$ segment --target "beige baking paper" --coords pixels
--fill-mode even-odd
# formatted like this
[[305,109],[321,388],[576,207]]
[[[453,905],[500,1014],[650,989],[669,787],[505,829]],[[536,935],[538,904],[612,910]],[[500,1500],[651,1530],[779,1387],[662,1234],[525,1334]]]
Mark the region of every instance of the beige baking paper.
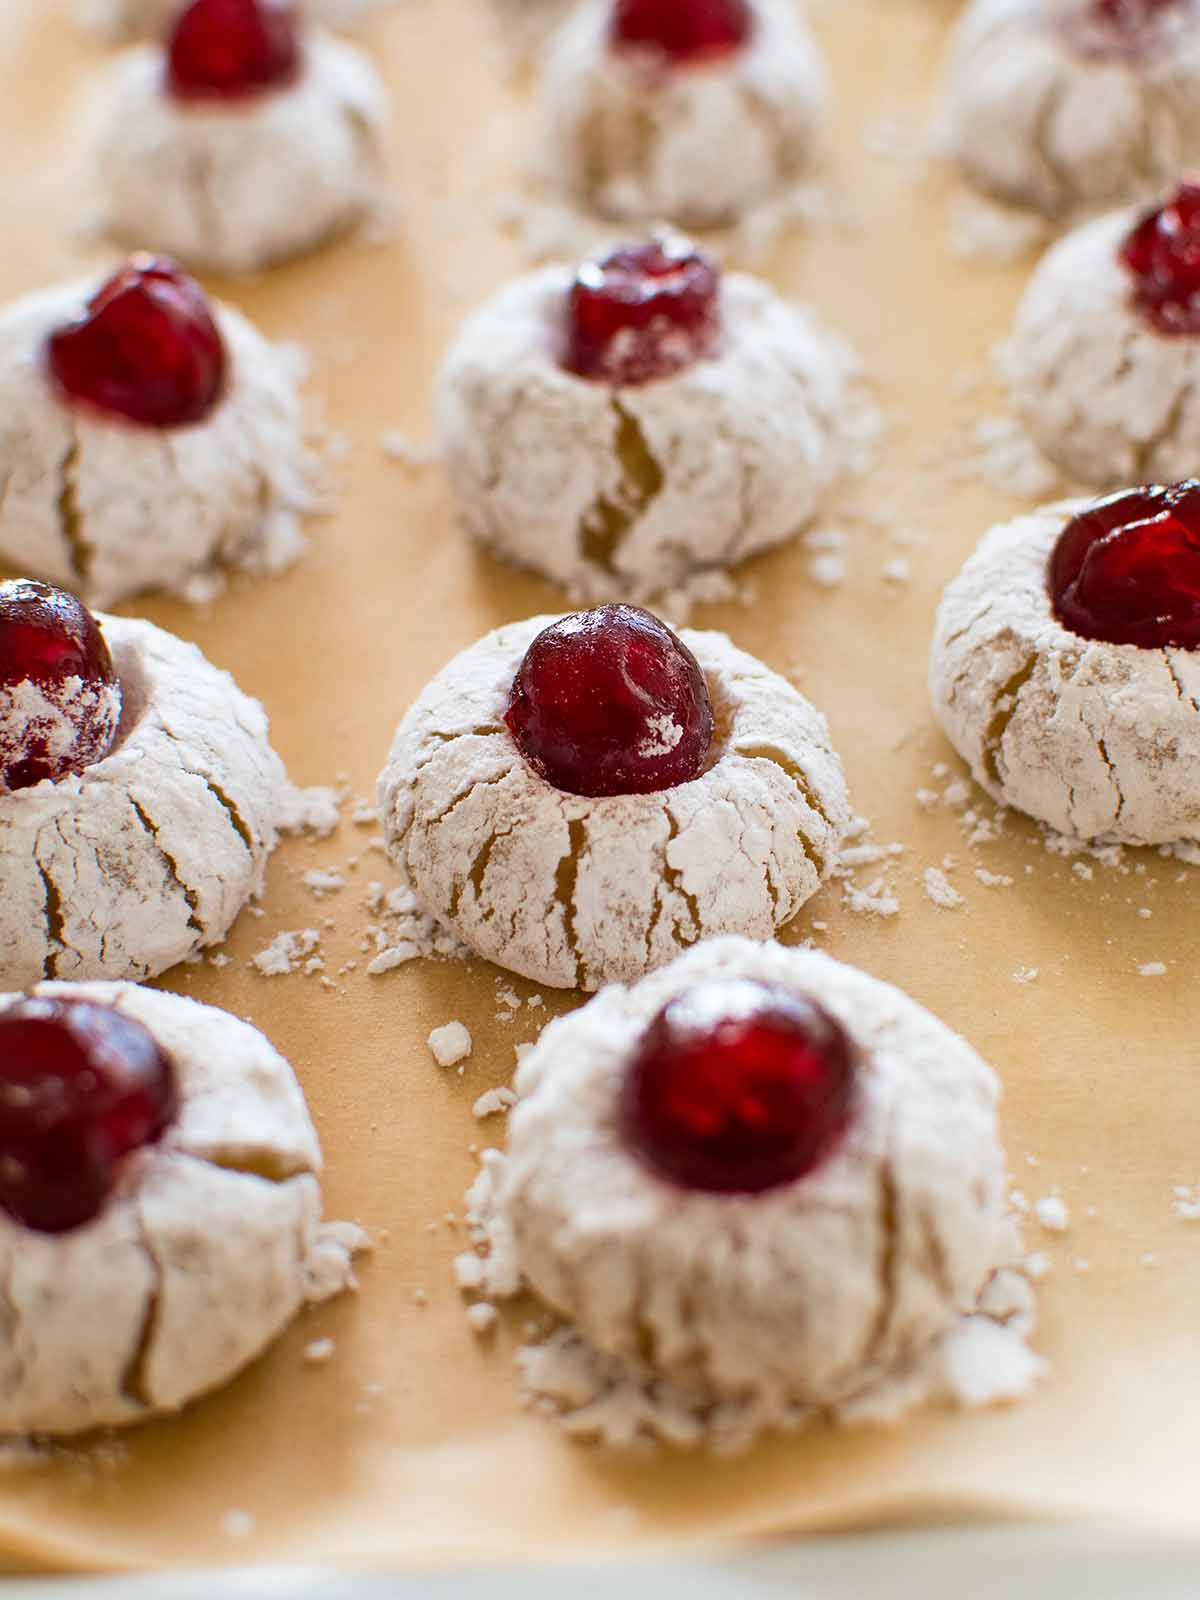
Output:
[[[894,875],[903,909],[889,922],[848,913],[831,885],[793,932],[822,921],[821,946],[905,987],[970,1038],[1004,1075],[1006,1138],[1018,1183],[1032,1200],[1058,1190],[1071,1210],[1070,1233],[1029,1239],[1051,1255],[1038,1342],[1055,1375],[1037,1396],[1009,1412],[919,1416],[897,1431],[822,1432],[765,1444],[746,1459],[615,1460],[576,1445],[519,1406],[513,1359],[520,1317],[483,1345],[469,1332],[450,1273],[463,1236],[449,1224],[476,1167],[469,1147],[502,1139],[500,1122],[475,1123],[472,1102],[510,1077],[516,1044],[534,1038],[544,1010],[498,1022],[495,969],[420,962],[372,979],[360,950],[367,882],[387,876],[369,828],[346,822],[325,846],[289,842],[272,863],[263,919],[244,916],[227,948],[233,965],[180,970],[179,989],[253,1019],[297,1065],[326,1145],[328,1214],[361,1220],[378,1242],[356,1296],[309,1314],[245,1377],[177,1419],[33,1464],[9,1456],[0,1472],[0,1547],[11,1561],[84,1568],[254,1560],[397,1564],[539,1557],[587,1547],[626,1553],[648,1541],[769,1533],[968,1513],[1070,1513],[1198,1527],[1200,1231],[1173,1214],[1173,1186],[1200,1181],[1200,1051],[1195,1032],[1196,874],[1150,854],[1078,874],[1017,825],[1003,842],[970,849],[950,811],[922,812],[914,797],[949,751],[931,724],[924,687],[926,646],[938,592],[988,524],[1020,506],[963,470],[963,436],[999,403],[983,380],[1027,270],[963,264],[948,249],[948,182],[916,161],[950,0],[825,0],[816,17],[838,92],[824,219],[778,246],[762,269],[862,347],[892,428],[879,471],[851,497],[878,520],[847,515],[849,580],[825,590],[809,578],[810,553],[790,548],[749,569],[758,600],[697,613],[797,680],[830,717],[858,803],[881,841],[906,844]],[[315,526],[309,557],[284,579],[239,585],[204,613],[155,599],[146,614],[197,642],[270,708],[275,740],[297,780],[370,794],[396,721],[430,674],[489,627],[562,604],[548,585],[509,574],[462,543],[436,469],[410,471],[380,448],[388,429],[427,438],[431,377],[457,319],[523,261],[500,222],[528,136],[524,104],[494,30],[496,0],[409,0],[365,36],[392,85],[398,229],[389,243],[350,242],[254,282],[217,286],[275,335],[302,342],[343,453],[337,514]],[[51,0],[4,0],[0,41],[0,179],[5,226],[0,289],[6,297],[113,258],[81,243],[90,216],[86,136],[108,60]],[[247,962],[277,931],[323,925],[333,990],[300,975],[265,980]],[[463,1077],[436,1068],[424,1043],[431,1028],[460,1017],[476,1046]],[[951,855],[963,909],[937,910],[923,892],[923,870]],[[350,887],[318,905],[299,879],[312,866],[341,867]],[[327,1366],[305,1366],[305,1346],[327,1336],[337,1347]],[[908,560],[911,581],[887,582],[885,565]],[[985,887],[974,868],[1013,877],[1012,886]]]

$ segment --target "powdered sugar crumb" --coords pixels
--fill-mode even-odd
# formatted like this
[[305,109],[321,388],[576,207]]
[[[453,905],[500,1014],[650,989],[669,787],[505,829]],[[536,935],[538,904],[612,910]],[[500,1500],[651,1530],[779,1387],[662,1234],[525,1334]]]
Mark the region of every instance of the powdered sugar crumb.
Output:
[[473,1107],[473,1114],[476,1119],[483,1120],[497,1114],[506,1112],[517,1103],[517,1097],[513,1090],[506,1087],[499,1087],[486,1092],[478,1098]]
[[945,872],[941,868],[928,867],[923,874],[924,893],[933,904],[941,909],[952,910],[960,908],[964,905],[964,898],[950,883]]
[[292,974],[301,968],[307,958],[311,958],[320,945],[321,937],[319,930],[309,929],[281,932],[262,950],[252,958],[251,964],[264,978]]
[[469,1057],[473,1048],[472,1035],[461,1021],[455,1020],[433,1030],[427,1040],[428,1047],[438,1065],[444,1068],[452,1067]]
[[1064,1232],[1068,1229],[1070,1221],[1068,1208],[1059,1196],[1051,1195],[1038,1200],[1033,1207],[1034,1213],[1041,1227],[1048,1232]]

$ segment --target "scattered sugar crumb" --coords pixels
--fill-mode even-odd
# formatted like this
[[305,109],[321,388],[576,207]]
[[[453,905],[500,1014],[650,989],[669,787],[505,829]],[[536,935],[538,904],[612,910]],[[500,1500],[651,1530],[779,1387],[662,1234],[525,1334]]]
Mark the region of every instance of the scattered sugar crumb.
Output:
[[388,973],[409,962],[420,957],[423,951],[415,944],[409,940],[383,950],[368,963],[366,970],[369,976],[378,976]]
[[305,1363],[313,1366],[327,1364],[333,1357],[336,1351],[336,1345],[334,1339],[326,1337],[312,1341],[305,1347],[304,1356]]
[[929,867],[924,871],[923,880],[925,893],[928,899],[937,907],[949,910],[958,909],[965,903],[963,897],[949,882],[944,871],[934,867]]
[[335,871],[326,871],[312,868],[303,874],[303,882],[317,899],[336,893],[345,887],[347,881],[343,875]]
[[1187,1222],[1193,1222],[1200,1221],[1200,1189],[1194,1191],[1180,1187],[1175,1190],[1175,1198],[1173,1208],[1175,1215],[1180,1219]]
[[1024,1271],[1033,1282],[1040,1282],[1047,1276],[1051,1269],[1052,1263],[1050,1256],[1045,1252],[1038,1251],[1031,1254],[1024,1259]]
[[1039,969],[1035,967],[1018,967],[1015,971],[1013,975],[1015,981],[1020,984],[1028,984],[1033,982],[1039,977]]
[[486,1092],[478,1098],[473,1107],[473,1114],[476,1119],[481,1120],[506,1111],[516,1104],[517,1096],[510,1088],[499,1087]]
[[883,565],[882,576],[886,582],[898,585],[907,584],[911,579],[911,564],[907,558],[896,558]]
[[221,1532],[227,1538],[233,1540],[243,1540],[253,1535],[256,1525],[254,1517],[244,1510],[232,1509],[225,1513],[221,1520]]
[[1034,1203],[1034,1211],[1039,1223],[1044,1230],[1051,1232],[1065,1232],[1069,1226],[1069,1211],[1060,1197],[1052,1195],[1043,1198]]
[[977,880],[986,887],[1011,887],[1015,881],[1011,875],[993,873],[983,868],[976,868],[974,874]]
[[1165,963],[1155,961],[1141,964],[1138,969],[1139,977],[1153,977],[1166,975],[1168,969]]
[[1072,1265],[1075,1272],[1082,1275],[1090,1272],[1091,1268],[1090,1262],[1087,1258],[1079,1257],[1074,1259]]
[[306,958],[311,957],[320,944],[321,936],[318,930],[310,929],[281,932],[262,950],[252,958],[251,963],[264,978],[294,973],[300,968]]
[[454,1066],[469,1057],[474,1046],[470,1032],[462,1022],[456,1020],[434,1029],[428,1037],[427,1044],[438,1065],[444,1068]]
[[222,970],[232,964],[232,959],[227,953],[219,951],[209,956],[209,964],[218,970]]
[[280,831],[288,834],[309,833],[318,839],[327,837],[333,833],[339,824],[341,797],[334,788],[326,786],[317,786],[304,789],[292,789],[286,799],[278,823]]
[[391,429],[384,432],[379,439],[380,448],[386,456],[413,470],[421,469],[437,463],[438,457],[437,449],[431,442],[420,443],[399,429]]
[[887,886],[883,879],[878,879],[863,889],[847,882],[843,884],[842,892],[843,902],[852,913],[891,918],[900,912],[900,902]]
[[489,1302],[481,1301],[468,1307],[465,1314],[473,1332],[481,1337],[489,1333],[496,1325],[499,1316],[496,1307]]

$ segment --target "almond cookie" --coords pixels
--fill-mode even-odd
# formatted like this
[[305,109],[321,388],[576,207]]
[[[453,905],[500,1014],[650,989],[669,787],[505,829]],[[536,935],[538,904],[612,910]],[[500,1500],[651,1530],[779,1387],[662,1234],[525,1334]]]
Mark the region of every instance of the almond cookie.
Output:
[[577,269],[550,267],[513,282],[466,321],[445,362],[438,389],[438,440],[467,532],[498,556],[558,581],[573,597],[650,599],[700,573],[721,569],[792,538],[817,514],[848,463],[853,358],[845,346],[758,280],[738,273],[722,278],[711,262],[680,238],[660,238],[645,246],[623,248]]
[[1042,1365],[1024,1343],[1032,1325],[1032,1294],[1016,1270],[1020,1244],[1005,1207],[1005,1165],[996,1127],[997,1079],[968,1045],[903,993],[817,952],[729,938],[710,941],[630,987],[611,986],[580,1010],[548,1026],[519,1069],[506,1153],[489,1152],[467,1212],[484,1253],[461,1258],[458,1279],[467,1290],[504,1298],[525,1285],[567,1323],[544,1345],[521,1352],[530,1397],[554,1404],[572,1432],[626,1445],[647,1434],[678,1444],[744,1445],[762,1428],[790,1429],[823,1417],[893,1419],[926,1398],[972,1403],[1013,1398],[1032,1385]]
[[787,0],[587,0],[570,15],[549,45],[542,80],[542,147],[551,181],[594,210],[618,218],[668,221],[700,229],[727,224],[795,181],[809,163],[825,107],[824,71],[811,36]]
[[1200,5],[1194,0],[1084,0],[972,0],[957,26],[945,96],[942,131],[947,150],[972,184],[999,200],[1057,216],[1084,205],[1121,203],[1151,190],[1200,157]]
[[930,665],[933,706],[948,736],[987,793],[1072,837],[1154,846],[1200,837],[1200,485],[1193,483],[1122,491],[1096,504],[1078,500],[1050,506],[991,530],[945,593],[938,615]]
[[291,790],[282,764],[270,746],[265,712],[193,646],[143,621],[87,613],[71,598],[39,584],[18,581],[0,585],[0,847],[5,875],[0,905],[0,982],[18,988],[44,978],[150,978],[223,938],[248,900],[259,891]]
[[[74,10],[80,25],[109,43],[158,38],[165,33],[187,4],[189,0],[75,0]],[[298,9],[332,28],[356,27],[368,17],[391,6],[395,0],[298,0]],[[277,0],[281,8],[286,0]]]
[[1071,478],[1095,487],[1184,477],[1200,459],[1200,186],[1186,182],[1149,215],[1125,211],[1093,221],[1066,237],[1041,262],[1024,296],[1005,354],[1014,403],[1039,447]]
[[103,606],[154,587],[209,594],[224,568],[267,573],[290,565],[303,548],[299,517],[313,506],[313,465],[306,446],[295,364],[231,307],[210,304],[196,284],[166,259],[138,256],[100,286],[75,284],[25,296],[0,313],[0,459],[4,464],[4,493],[0,503],[0,558],[18,570],[39,575]]
[[64,1436],[169,1414],[229,1380],[262,1353],[306,1304],[352,1287],[351,1254],[366,1241],[352,1224],[321,1224],[319,1144],[291,1067],[255,1028],[221,1011],[175,995],[119,983],[43,984],[28,995],[0,995],[0,1199],[0,1271],[5,1312],[0,1340],[0,1433]]
[[110,233],[129,244],[171,253],[190,265],[227,272],[246,272],[307,252],[366,217],[378,198],[386,96],[376,71],[359,49],[299,22],[291,12],[262,0],[193,0],[177,19],[165,50],[152,44],[129,51],[114,71],[111,111],[99,149],[98,184],[101,208]]
[[549,986],[588,989],[641,976],[701,939],[726,931],[766,937],[792,919],[834,867],[850,816],[844,776],[824,719],[791,685],[719,634],[684,630],[678,638],[649,614],[624,605],[569,616],[539,617],[498,629],[453,660],[428,686],[402,722],[379,785],[387,851],[426,910],[481,956]]

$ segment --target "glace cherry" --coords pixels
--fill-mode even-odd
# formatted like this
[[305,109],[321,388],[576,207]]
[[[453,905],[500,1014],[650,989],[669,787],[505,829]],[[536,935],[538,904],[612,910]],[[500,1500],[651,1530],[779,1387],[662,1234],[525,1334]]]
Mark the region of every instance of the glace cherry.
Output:
[[569,292],[566,309],[566,335],[562,363],[567,370],[587,379],[618,385],[637,385],[666,378],[713,354],[720,337],[720,278],[717,269],[688,243],[677,239],[658,239],[644,246],[621,248],[601,260],[582,265]]
[[727,978],[702,984],[671,1001],[648,1027],[626,1076],[620,1111],[626,1142],[661,1176],[693,1189],[722,1193],[759,1193],[802,1177],[828,1156],[840,1139],[850,1119],[858,1055],[844,1028],[815,1002],[786,988],[738,978]]
[[640,608],[616,603],[562,618],[537,636],[524,657],[512,688],[505,720],[523,757],[537,773],[561,791],[592,797],[645,793],[668,789],[693,780],[704,771],[715,724],[707,683],[692,652],[664,623]]
[[112,747],[120,717],[120,689],[110,651],[94,618],[74,596],[42,583],[23,579],[0,582],[0,793],[19,791],[47,779],[56,781],[103,758]]
[[1137,310],[1158,331],[1165,334],[1200,334],[1200,183],[1184,181],[1166,204],[1145,216],[1123,242],[1119,257],[1134,279],[1133,302]]
[[193,0],[179,15],[167,44],[167,88],[174,98],[186,101],[239,101],[287,86],[297,78],[301,64],[299,29],[294,7],[288,0]]
[[158,1140],[178,1110],[178,1094],[173,1067],[145,1026],[109,1007],[85,1001],[30,997],[0,1013],[0,1208],[30,1229],[56,1235],[96,1219],[114,1190],[123,1157]]
[[226,379],[227,353],[207,300],[199,285],[168,259],[142,256],[133,258],[100,288],[78,320],[51,334],[47,348],[48,367],[66,400],[139,425],[165,429],[200,423],[210,415],[222,397]]
[[1068,522],[1050,558],[1048,584],[1055,612],[1066,627],[1082,637],[1150,648],[1200,648],[1200,480],[1189,480],[1171,487],[1153,486],[1115,493]]
[[658,51],[671,66],[691,66],[719,60],[743,48],[753,31],[753,14],[748,0],[617,0],[613,10],[612,39],[616,47]]

